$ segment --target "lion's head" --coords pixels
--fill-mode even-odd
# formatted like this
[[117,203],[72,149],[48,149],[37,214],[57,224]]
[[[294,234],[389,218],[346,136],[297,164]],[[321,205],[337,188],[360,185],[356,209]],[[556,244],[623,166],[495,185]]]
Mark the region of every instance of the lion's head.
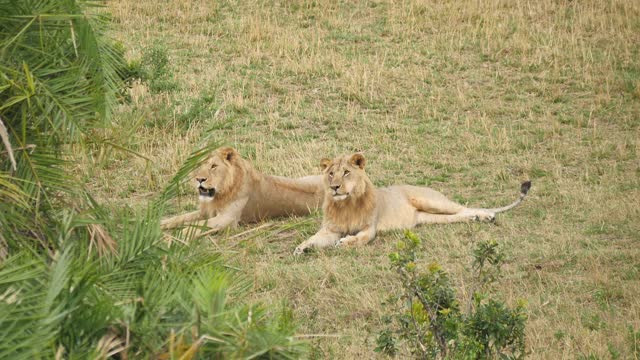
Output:
[[368,179],[364,169],[366,160],[362,154],[356,152],[356,154],[339,157],[333,160],[325,159],[321,159],[321,167],[323,170],[323,178],[327,197],[337,202],[351,198],[356,199],[364,194],[367,186]]
[[200,202],[207,202],[211,201],[215,198],[223,197],[234,188],[237,183],[237,177],[240,176],[237,164],[240,160],[240,156],[235,149],[228,147],[222,147],[212,152],[207,159],[194,173],[194,179],[199,195]]

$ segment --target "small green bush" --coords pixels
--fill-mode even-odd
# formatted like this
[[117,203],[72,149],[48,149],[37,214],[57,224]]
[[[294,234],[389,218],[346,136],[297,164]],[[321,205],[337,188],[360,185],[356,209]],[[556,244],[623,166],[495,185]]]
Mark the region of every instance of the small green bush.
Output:
[[[448,274],[438,263],[432,263],[427,266],[426,271],[421,271],[417,264],[417,251],[420,245],[420,240],[414,233],[406,232],[404,241],[400,241],[397,246],[398,251],[389,255],[392,267],[399,275],[402,292],[391,296],[387,305],[392,307],[393,313],[382,320],[388,326],[378,335],[376,351],[392,356],[399,353],[399,345],[407,347],[415,358],[428,359],[442,358],[451,359],[477,359],[496,358],[519,359],[525,356],[525,325],[527,317],[524,310],[524,303],[510,309],[504,302],[495,299],[477,290],[473,290],[471,298],[466,301],[466,307],[462,306],[449,280]],[[504,256],[496,242],[479,242],[472,253],[473,259],[472,266],[476,280],[475,288],[481,289],[486,285],[499,279],[501,264],[504,260]]]
[[[178,84],[175,79],[168,54],[168,50],[165,45],[159,43],[155,43],[144,50],[139,70],[142,80],[147,80],[149,85],[149,89],[154,93],[174,91],[178,89]],[[138,64],[131,64],[135,67]]]

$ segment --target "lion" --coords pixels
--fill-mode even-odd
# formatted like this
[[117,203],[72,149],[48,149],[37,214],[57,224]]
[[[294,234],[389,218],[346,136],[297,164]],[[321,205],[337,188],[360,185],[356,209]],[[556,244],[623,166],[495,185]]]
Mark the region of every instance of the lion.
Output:
[[256,170],[232,147],[223,147],[213,151],[206,160],[194,173],[194,184],[199,194],[199,210],[161,220],[161,229],[169,229],[185,225],[196,225],[201,221],[206,220],[205,226],[210,229],[207,233],[215,232],[223,229],[236,227],[240,222],[244,223],[257,222],[267,218],[295,215],[306,215],[319,208],[323,197],[322,176],[318,175],[293,179],[262,174]]
[[531,187],[531,181],[522,182],[519,199],[509,205],[495,209],[468,208],[446,198],[443,194],[430,188],[407,185],[399,185],[376,189],[365,172],[365,157],[360,153],[339,157],[333,160],[322,159],[321,163],[325,192],[323,207],[323,222],[320,230],[314,235],[295,249],[294,254],[299,255],[311,248],[323,248],[331,246],[360,246],[368,243],[375,238],[377,231],[412,228],[420,224],[439,224],[461,222],[474,220],[493,221],[496,214],[513,208],[522,202]]

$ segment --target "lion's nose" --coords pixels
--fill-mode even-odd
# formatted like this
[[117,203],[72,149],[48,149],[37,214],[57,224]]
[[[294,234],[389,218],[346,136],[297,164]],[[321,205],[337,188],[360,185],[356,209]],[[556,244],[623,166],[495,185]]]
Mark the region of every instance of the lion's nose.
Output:
[[196,181],[197,179],[198,183],[202,183],[206,181],[208,179],[204,177],[196,177]]
[[340,187],[340,185],[334,185],[329,187],[331,188],[331,189],[335,191],[337,191]]

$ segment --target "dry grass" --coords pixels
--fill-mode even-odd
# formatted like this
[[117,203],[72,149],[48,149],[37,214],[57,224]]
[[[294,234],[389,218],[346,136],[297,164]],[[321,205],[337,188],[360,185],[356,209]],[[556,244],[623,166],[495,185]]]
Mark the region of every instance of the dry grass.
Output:
[[[422,227],[417,231],[424,240],[424,261],[437,260],[454,275],[461,295],[467,290],[469,250],[477,239],[495,239],[505,246],[510,258],[497,292],[512,304],[519,299],[528,300],[527,346],[532,358],[558,359],[592,355],[609,359],[616,350],[625,358],[635,357],[625,336],[628,326],[640,329],[640,158],[640,3],[626,0],[452,1],[249,1],[245,2],[113,0],[108,3],[118,30],[114,35],[125,44],[130,59],[140,59],[144,48],[161,41],[168,49],[178,89],[154,94],[143,85],[134,86],[131,102],[119,109],[118,125],[103,135],[151,159],[116,150],[77,163],[98,197],[129,206],[142,205],[170,179],[190,151],[210,138],[236,147],[264,172],[293,176],[317,173],[319,158],[363,150],[368,158],[368,172],[377,185],[397,183],[427,184],[464,203],[491,207],[512,201],[521,180],[533,179],[532,194],[521,207],[499,217],[497,225],[473,224]],[[353,251],[327,251],[296,260],[291,255],[294,248],[318,228],[319,216],[280,221],[269,227],[227,241],[223,235],[212,237],[217,246],[236,253],[234,261],[256,280],[253,297],[271,305],[286,300],[294,310],[303,334],[337,335],[312,338],[316,358],[371,358],[386,295],[398,288],[386,257],[400,233],[382,234],[372,245]],[[174,211],[195,207],[191,197],[183,197]]]

